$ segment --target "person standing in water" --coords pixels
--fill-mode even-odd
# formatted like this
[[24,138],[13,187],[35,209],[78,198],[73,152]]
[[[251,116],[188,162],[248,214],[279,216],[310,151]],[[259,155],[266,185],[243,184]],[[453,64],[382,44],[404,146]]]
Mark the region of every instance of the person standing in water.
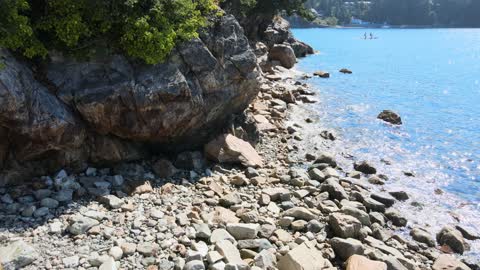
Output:
[[370,33],[370,39],[373,39],[373,35],[374,34]]
[[365,31],[364,36],[365,41],[367,38],[367,33]]

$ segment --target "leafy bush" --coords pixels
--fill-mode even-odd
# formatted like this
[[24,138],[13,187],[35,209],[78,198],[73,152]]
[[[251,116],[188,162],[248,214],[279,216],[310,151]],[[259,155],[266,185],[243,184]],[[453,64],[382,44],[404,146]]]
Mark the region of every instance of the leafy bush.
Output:
[[288,16],[295,14],[309,18],[311,18],[311,14],[308,12],[304,6],[304,3],[308,0],[223,0],[222,6],[234,12],[239,10],[246,14],[263,14],[272,16],[278,14],[276,13],[285,12]]
[[44,57],[53,49],[69,55],[80,56],[89,56],[100,51],[115,52],[122,52],[132,57],[141,59],[149,64],[158,63],[165,59],[176,44],[181,41],[190,39],[198,36],[197,30],[207,24],[207,16],[214,12],[217,8],[216,0],[0,0],[0,47],[17,51],[29,58]]

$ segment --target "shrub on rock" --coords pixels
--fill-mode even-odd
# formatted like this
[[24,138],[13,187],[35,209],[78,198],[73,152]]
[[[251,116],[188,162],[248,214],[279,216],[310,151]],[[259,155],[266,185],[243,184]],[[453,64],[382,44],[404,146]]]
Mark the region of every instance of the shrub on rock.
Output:
[[47,56],[52,49],[71,55],[83,57],[101,52],[122,52],[132,57],[140,59],[149,64],[155,64],[163,61],[178,42],[198,37],[197,29],[207,25],[207,15],[211,14],[216,8],[215,1],[211,0],[194,1],[190,0],[182,0],[172,1],[164,0],[142,1],[110,1],[64,0],[36,1],[26,0],[8,0],[0,2],[0,47],[18,51],[28,58]]

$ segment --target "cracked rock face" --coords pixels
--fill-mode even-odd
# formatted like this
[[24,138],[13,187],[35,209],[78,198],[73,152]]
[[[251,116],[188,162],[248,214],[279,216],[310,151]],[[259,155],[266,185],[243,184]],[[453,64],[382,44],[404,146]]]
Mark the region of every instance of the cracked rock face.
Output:
[[104,163],[139,159],[147,153],[143,150],[152,146],[164,147],[191,146],[203,143],[234,114],[243,111],[258,93],[258,73],[255,55],[235,17],[226,15],[218,19],[196,39],[180,44],[172,53],[168,60],[163,63],[151,66],[134,63],[119,55],[82,63],[60,57],[54,57],[40,69],[45,78],[38,80],[27,64],[16,60],[9,52],[1,51],[0,55],[6,66],[0,73],[0,164],[3,175],[0,185],[28,175],[39,167],[53,170],[62,167],[81,167],[85,162]]

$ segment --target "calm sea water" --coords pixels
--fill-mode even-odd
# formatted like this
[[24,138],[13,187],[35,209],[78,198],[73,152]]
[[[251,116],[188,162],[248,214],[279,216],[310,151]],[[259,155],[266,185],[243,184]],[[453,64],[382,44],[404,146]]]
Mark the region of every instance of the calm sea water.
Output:
[[[425,205],[422,209],[407,203],[401,207],[419,222],[436,229],[446,223],[454,223],[456,218],[463,224],[480,233],[480,29],[296,29],[293,34],[299,39],[312,45],[319,53],[299,61],[298,69],[310,73],[319,69],[332,73],[330,79],[314,78],[308,81],[319,91],[320,103],[313,105],[323,126],[337,130],[342,142],[335,147],[344,148],[359,158],[370,160],[380,167],[380,171],[393,176],[388,185],[409,190],[415,199]],[[393,127],[376,120],[376,116],[384,109],[390,109],[399,113],[404,123],[401,127]],[[353,71],[353,75],[344,75],[337,71],[342,68],[348,68]],[[402,171],[415,171],[416,177],[405,177]],[[365,32],[372,33],[377,39],[362,39]],[[391,166],[383,164],[381,158],[393,161]],[[441,189],[444,193],[438,195],[435,189]]]

